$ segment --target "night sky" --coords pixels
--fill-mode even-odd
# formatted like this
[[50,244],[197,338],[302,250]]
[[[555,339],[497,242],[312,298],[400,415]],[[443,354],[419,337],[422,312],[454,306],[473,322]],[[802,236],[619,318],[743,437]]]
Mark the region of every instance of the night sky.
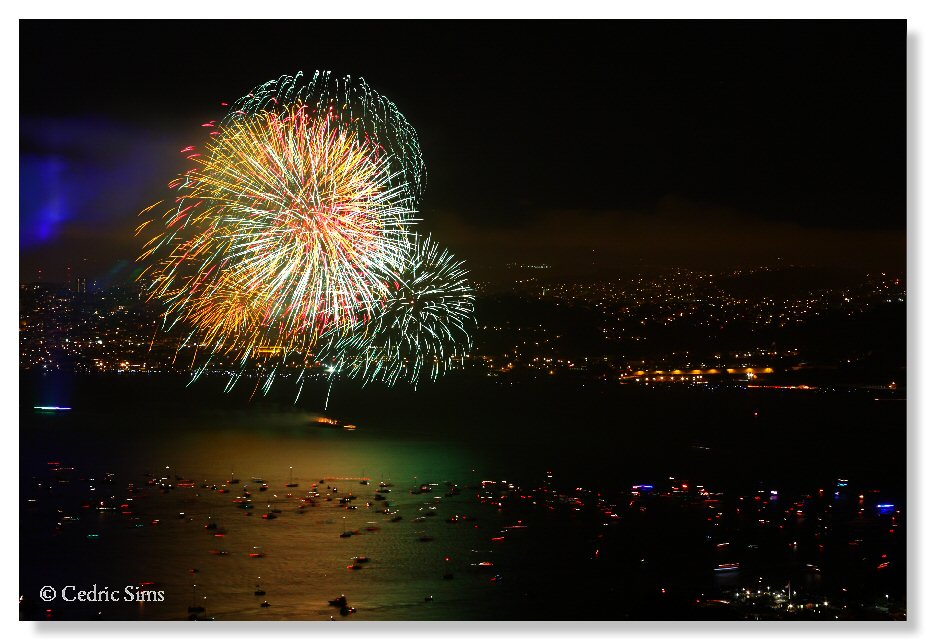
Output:
[[220,101],[231,102],[254,86],[284,74],[321,69],[366,78],[371,86],[394,101],[418,131],[429,178],[422,207],[423,226],[469,263],[476,275],[511,261],[544,261],[567,273],[666,266],[722,267],[787,262],[901,270],[905,262],[906,197],[906,25],[904,21],[654,21],[386,21],[208,21],[187,22],[131,21],[20,22],[20,281],[33,281],[40,266],[48,279],[62,279],[66,265],[78,274],[113,281],[130,276],[139,245],[132,235],[138,211],[166,195],[166,183],[185,166],[178,151],[204,136],[199,123],[222,117]]

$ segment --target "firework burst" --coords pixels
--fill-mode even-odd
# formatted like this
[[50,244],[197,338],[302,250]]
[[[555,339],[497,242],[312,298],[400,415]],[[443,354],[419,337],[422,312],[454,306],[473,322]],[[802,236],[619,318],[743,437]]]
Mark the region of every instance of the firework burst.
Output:
[[424,188],[425,174],[416,132],[393,104],[362,81],[319,72],[308,79],[300,73],[263,84],[234,103],[220,122],[205,122],[209,140],[200,150],[192,145],[181,150],[193,166],[170,184],[177,196],[148,208],[137,233],[151,234],[141,254],[150,297],[163,303],[163,328],[188,331],[181,345],[194,347],[192,382],[218,357],[237,364],[239,372],[228,383],[229,390],[255,360],[266,393],[282,368],[301,368],[300,391],[308,370],[334,358],[337,369],[368,382],[435,378],[469,353],[473,295],[460,264],[428,238],[422,242],[410,233]]
[[429,237],[421,241],[416,237],[408,260],[391,284],[388,295],[365,325],[333,343],[325,354],[336,362],[335,369],[348,376],[361,379],[366,383],[379,380],[391,385],[402,379],[416,386],[421,379],[435,379],[464,359],[471,349],[471,333],[474,322],[474,296],[462,264]]
[[[192,146],[182,150],[195,166],[171,184],[179,193],[170,205],[144,211],[161,211],[163,227],[147,243],[140,259],[151,262],[146,272],[151,296],[165,302],[164,327],[180,324],[191,329],[187,340],[209,355],[224,354],[243,363],[260,354],[282,355],[281,363],[294,352],[306,360],[321,334],[333,340],[367,318],[389,292],[383,274],[403,268],[409,248],[408,233],[420,194],[423,170],[416,144],[404,144],[415,135],[394,106],[367,89],[365,83],[333,82],[327,75],[318,75],[298,92],[294,89],[300,75],[263,85],[237,103],[222,123],[212,127],[209,144],[200,152]],[[271,95],[269,84],[287,96],[286,103]],[[140,233],[156,220],[147,220],[139,228]]]

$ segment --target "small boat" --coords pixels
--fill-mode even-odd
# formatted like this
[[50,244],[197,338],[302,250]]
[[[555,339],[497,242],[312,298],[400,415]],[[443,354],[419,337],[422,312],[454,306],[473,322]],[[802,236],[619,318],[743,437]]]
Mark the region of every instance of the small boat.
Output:
[[265,596],[266,594],[267,593],[263,590],[258,588],[254,591],[254,595],[257,596]]
[[268,520],[277,518],[277,515],[272,512],[268,512],[263,514],[262,517],[263,518]]
[[340,534],[341,539],[342,538],[347,538],[352,536],[354,532],[350,531],[345,531]]
[[347,616],[356,612],[356,608],[354,607],[349,607],[345,605],[345,606],[341,607],[340,612],[341,616]]
[[395,515],[389,520],[392,522],[397,522],[402,520],[404,518],[400,515]]
[[337,607],[343,607],[347,605],[347,600],[344,594],[332,600],[329,600],[329,605]]
[[433,601],[433,597],[432,595],[428,595],[424,597],[424,602],[431,602]]
[[729,572],[736,571],[740,569],[740,563],[723,563],[725,564],[720,564],[716,567],[714,569],[715,572]]
[[299,485],[298,483],[294,482],[293,477],[293,470],[291,466],[290,467],[290,479],[289,483],[285,484],[285,487],[290,488],[294,487],[298,487]]
[[260,604],[260,607],[265,608],[271,607],[268,601],[265,601]]
[[205,608],[202,606],[189,606],[188,609],[188,613],[196,613],[196,614],[205,612]]
[[365,556],[355,556],[357,557],[353,557],[353,561],[358,564],[363,563],[368,563],[369,561],[369,557]]
[[348,570],[358,570],[362,568],[362,566],[363,565],[354,563],[347,566]]
[[250,558],[261,558],[265,556],[265,554],[260,547],[255,546],[249,554]]

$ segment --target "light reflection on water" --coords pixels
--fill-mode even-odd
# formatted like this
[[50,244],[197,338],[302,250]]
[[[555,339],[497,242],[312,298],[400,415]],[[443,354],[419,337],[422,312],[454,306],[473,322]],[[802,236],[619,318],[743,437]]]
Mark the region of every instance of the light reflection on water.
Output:
[[[74,537],[69,543],[55,543],[38,564],[23,572],[24,592],[68,579],[117,587],[151,580],[166,591],[166,602],[125,607],[99,606],[104,615],[134,618],[186,618],[188,606],[205,605],[207,617],[257,619],[325,619],[339,613],[326,601],[344,592],[362,619],[484,618],[496,604],[487,575],[469,565],[471,558],[490,552],[485,533],[471,525],[450,525],[444,520],[452,514],[472,514],[479,508],[470,489],[448,498],[443,483],[475,481],[470,450],[423,438],[398,438],[361,427],[354,431],[306,426],[313,416],[303,413],[241,410],[159,419],[155,429],[142,416],[130,441],[115,436],[105,417],[44,420],[31,434],[42,438],[45,458],[76,466],[77,475],[101,478],[104,472],[116,473],[112,485],[96,482],[95,496],[110,493],[122,500],[128,481],[144,486],[144,473],[222,485],[233,474],[242,481],[224,494],[206,488],[178,488],[166,494],[149,487],[129,504],[140,516],[140,528],[118,512],[77,511],[81,518],[60,534]],[[299,510],[300,499],[323,477],[371,477],[367,487],[356,481],[330,481],[317,489],[323,494],[317,506]],[[91,494],[88,483],[76,480],[55,489],[54,500],[74,505]],[[388,515],[374,512],[383,503],[372,500],[380,479],[395,485],[387,496],[404,520],[391,523]],[[253,516],[231,503],[246,484],[252,492]],[[357,511],[337,507],[337,495],[357,494]],[[355,555],[368,555],[372,560],[357,572],[346,569]],[[424,482],[440,484],[432,493],[410,495],[411,488]],[[437,515],[417,524],[426,503],[438,504]],[[216,538],[203,527],[212,518],[227,534]],[[282,510],[277,519],[265,520],[259,516],[270,508]],[[337,485],[335,501],[324,501],[324,490]],[[270,488],[260,493],[251,478],[265,479]],[[261,559],[247,556],[255,545],[266,554]],[[343,530],[360,530],[363,534],[341,539]],[[268,594],[263,598],[252,594],[258,582]],[[24,528],[43,520],[39,517],[25,518]],[[283,487],[290,479],[290,467],[298,488]],[[99,540],[85,539],[90,530],[99,530]],[[435,537],[433,542],[418,541],[421,532]],[[227,557],[209,554],[214,550],[227,550]],[[39,540],[46,532],[39,527],[33,532]],[[449,565],[453,580],[443,578]],[[258,607],[265,598],[271,607]]]
[[[470,489],[447,500],[425,526],[412,522],[429,495],[409,495],[409,488],[423,482],[471,484],[490,477],[534,486],[552,468],[561,487],[587,486],[611,492],[672,475],[696,478],[711,488],[748,490],[757,484],[804,490],[846,475],[861,486],[865,476],[903,478],[903,467],[885,454],[872,466],[868,424],[881,424],[877,437],[883,450],[902,451],[904,416],[898,402],[875,402],[863,396],[755,396],[749,393],[666,391],[658,394],[620,388],[604,391],[497,388],[482,385],[412,398],[340,391],[334,417],[355,420],[357,431],[310,427],[317,414],[296,408],[259,405],[207,410],[203,398],[142,385],[118,387],[110,398],[106,384],[96,384],[75,397],[73,412],[42,415],[23,409],[20,429],[22,498],[38,497],[38,504],[21,510],[21,593],[36,593],[42,585],[123,586],[151,580],[167,592],[167,602],[124,607],[97,605],[55,610],[55,617],[187,618],[187,607],[206,601],[206,617],[252,619],[325,619],[339,612],[326,601],[344,592],[359,611],[355,619],[621,618],[615,607],[640,588],[660,589],[666,577],[693,579],[686,588],[699,588],[700,574],[713,585],[744,579],[746,573],[716,579],[710,562],[699,572],[664,561],[661,568],[639,563],[640,545],[614,544],[615,569],[596,576],[602,608],[549,604],[562,594],[589,583],[577,569],[592,538],[583,527],[550,520],[538,526],[532,542],[493,545],[487,540],[510,520],[476,501]],[[124,496],[127,483],[145,484],[145,472],[219,484],[233,473],[242,481],[227,494],[183,487],[165,495],[150,488],[130,505],[140,518],[79,509],[90,487],[78,478],[116,473],[112,486],[96,483],[96,494]],[[328,501],[297,515],[298,497],[321,477],[370,477],[370,487],[339,481],[339,488],[361,495],[357,511],[343,512]],[[230,501],[256,475],[268,481],[272,489],[253,493],[255,512],[265,512],[268,504],[283,511],[275,521],[247,516]],[[394,482],[401,523],[362,507],[380,480]],[[76,466],[73,482],[37,490],[36,480],[48,485],[47,461]],[[448,515],[476,513],[479,526],[445,524]],[[339,537],[345,527],[363,529],[371,521],[382,530],[346,539]],[[202,527],[213,516],[228,532],[224,538],[214,538]],[[638,535],[664,550],[665,527]],[[367,554],[373,560],[358,572],[346,570],[352,556]],[[270,607],[261,609],[253,592],[258,576]],[[299,487],[285,497],[290,465]],[[56,524],[67,513],[81,517],[56,531]],[[492,557],[493,569],[471,567],[484,557]],[[267,556],[255,560],[245,555],[259,545]],[[442,579],[449,555],[454,579]],[[420,531],[435,536],[434,542],[417,542]],[[212,556],[210,550],[228,550],[229,556]]]

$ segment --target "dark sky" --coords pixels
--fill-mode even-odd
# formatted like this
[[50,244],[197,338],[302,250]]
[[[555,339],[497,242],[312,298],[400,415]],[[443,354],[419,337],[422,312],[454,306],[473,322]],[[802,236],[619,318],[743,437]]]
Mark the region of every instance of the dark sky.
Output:
[[246,21],[22,21],[20,30],[21,162],[21,281],[31,281],[40,265],[54,278],[67,264],[94,277],[127,272],[138,248],[131,236],[138,210],[164,196],[164,186],[183,165],[178,151],[202,134],[198,123],[221,117],[220,101],[230,102],[258,84],[286,73],[319,69],[365,77],[372,87],[392,99],[418,130],[429,178],[422,209],[423,224],[475,268],[509,261],[542,260],[564,268],[671,264],[709,267],[784,261],[901,268],[905,259],[905,127],[906,25],[904,21],[436,21],[432,22]]

